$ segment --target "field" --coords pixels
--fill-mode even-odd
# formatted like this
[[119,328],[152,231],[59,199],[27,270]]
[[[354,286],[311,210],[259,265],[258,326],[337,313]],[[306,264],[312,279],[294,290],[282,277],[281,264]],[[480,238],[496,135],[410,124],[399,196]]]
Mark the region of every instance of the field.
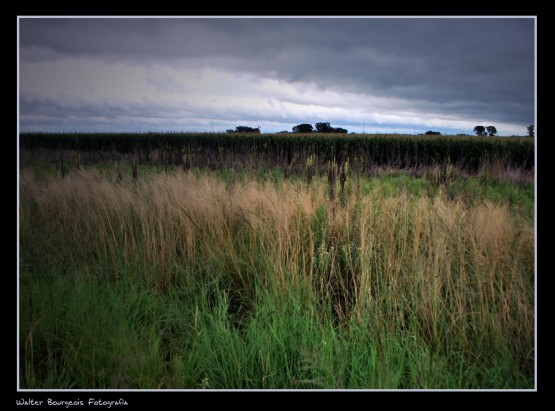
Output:
[[19,383],[21,388],[336,389],[534,389],[534,143],[526,139],[386,136],[101,135],[29,135],[21,135],[19,190]]

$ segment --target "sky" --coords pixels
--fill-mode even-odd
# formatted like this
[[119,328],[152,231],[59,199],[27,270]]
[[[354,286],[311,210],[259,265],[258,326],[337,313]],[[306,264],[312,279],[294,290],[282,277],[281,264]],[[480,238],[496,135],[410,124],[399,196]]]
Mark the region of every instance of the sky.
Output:
[[183,131],[220,132],[240,126],[259,127],[263,133],[289,131],[297,124],[323,122],[358,133],[398,133],[417,134],[432,130],[445,134],[472,133],[475,125],[496,126],[499,135],[525,135],[527,126],[535,122],[535,18],[230,18],[45,18],[20,17],[19,22],[19,131],[76,132],[136,132]]

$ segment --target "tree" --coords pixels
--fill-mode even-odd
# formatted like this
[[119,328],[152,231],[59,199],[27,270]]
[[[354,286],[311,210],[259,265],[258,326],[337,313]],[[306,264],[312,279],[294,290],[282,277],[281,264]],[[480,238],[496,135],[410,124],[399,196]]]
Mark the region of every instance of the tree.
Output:
[[316,131],[320,133],[341,133],[345,134],[349,131],[345,129],[340,127],[337,128],[331,127],[329,122],[321,122],[315,124]]
[[479,126],[475,126],[473,131],[475,132],[477,136],[482,136],[486,135],[486,128],[484,126],[478,125]]
[[527,132],[529,137],[533,137],[535,136],[534,129],[534,125],[529,125],[527,128]]
[[494,136],[497,132],[496,127],[492,126],[487,126],[486,128],[487,132],[489,135],[490,136]]
[[425,135],[441,135],[441,133],[437,131],[434,131],[430,130],[426,132],[425,131]]
[[260,129],[258,128],[253,128],[246,126],[237,126],[235,130],[229,129],[226,130],[227,133],[255,133],[260,134]]
[[235,132],[238,133],[256,133],[260,134],[260,129],[258,128],[253,128],[246,126],[237,126]]
[[334,131],[335,130],[331,127],[329,122],[323,123],[325,122],[321,122],[315,124],[316,131],[320,133],[333,133]]
[[303,123],[305,124],[300,124],[296,126],[294,126],[292,130],[293,130],[294,133],[311,133],[313,130],[313,126],[310,124],[309,124]]

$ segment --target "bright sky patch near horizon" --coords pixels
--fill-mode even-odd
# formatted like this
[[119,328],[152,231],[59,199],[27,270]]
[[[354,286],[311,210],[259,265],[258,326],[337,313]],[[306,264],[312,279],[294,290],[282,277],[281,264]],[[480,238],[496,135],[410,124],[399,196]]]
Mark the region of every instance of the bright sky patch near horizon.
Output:
[[241,125],[261,128],[262,133],[288,130],[300,123],[330,122],[332,126],[346,128],[349,132],[419,134],[431,129],[446,134],[471,133],[475,125],[495,125],[500,135],[525,135],[527,126],[535,121],[535,18],[304,18],[74,18],[19,17],[19,121],[20,131],[73,132],[223,131]]

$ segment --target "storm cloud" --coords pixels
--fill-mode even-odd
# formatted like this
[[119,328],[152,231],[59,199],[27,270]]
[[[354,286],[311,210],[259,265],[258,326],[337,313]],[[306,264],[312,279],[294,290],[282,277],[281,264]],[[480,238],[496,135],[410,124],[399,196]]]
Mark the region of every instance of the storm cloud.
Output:
[[527,125],[534,123],[534,34],[535,20],[531,18],[124,18],[21,18],[19,22],[20,88],[20,129],[25,130],[101,131],[118,130],[140,131],[181,130],[216,131],[242,124],[259,125],[267,132],[289,129],[300,122],[328,121],[357,133],[365,123],[366,132],[422,132],[430,128],[446,131],[471,133],[475,124],[496,125],[501,135],[523,134]]

